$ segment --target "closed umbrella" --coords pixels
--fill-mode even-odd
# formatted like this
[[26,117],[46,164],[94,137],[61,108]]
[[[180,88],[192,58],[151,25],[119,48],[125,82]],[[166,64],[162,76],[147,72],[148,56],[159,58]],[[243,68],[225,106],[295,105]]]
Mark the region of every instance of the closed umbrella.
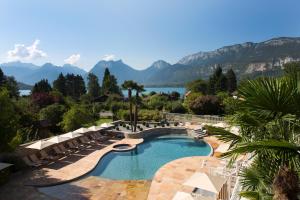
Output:
[[59,135],[59,136],[52,137],[51,139],[47,140],[47,141],[55,143],[59,143],[69,140],[70,138],[62,136],[63,135]]
[[90,132],[91,131],[87,128],[80,128],[78,129],[72,132],[76,133],[80,133],[79,134]]
[[40,140],[26,147],[27,148],[40,150],[48,147],[56,143],[48,141],[42,140]]
[[82,134],[74,132],[70,132],[63,134],[60,136],[72,139],[75,138],[82,136]]
[[98,131],[102,129],[100,126],[92,126],[88,128],[90,131]]

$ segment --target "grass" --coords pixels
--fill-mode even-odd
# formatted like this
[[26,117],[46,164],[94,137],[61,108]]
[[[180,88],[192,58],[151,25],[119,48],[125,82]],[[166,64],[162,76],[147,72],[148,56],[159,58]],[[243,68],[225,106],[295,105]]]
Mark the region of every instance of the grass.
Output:
[[104,123],[108,123],[112,122],[112,119],[110,118],[100,118],[99,120],[95,121],[96,125],[100,125]]
[[104,123],[108,123],[112,122],[112,119],[110,118],[101,118],[97,120],[96,121],[85,124],[84,123],[84,127],[89,127],[95,125],[97,126],[103,124]]

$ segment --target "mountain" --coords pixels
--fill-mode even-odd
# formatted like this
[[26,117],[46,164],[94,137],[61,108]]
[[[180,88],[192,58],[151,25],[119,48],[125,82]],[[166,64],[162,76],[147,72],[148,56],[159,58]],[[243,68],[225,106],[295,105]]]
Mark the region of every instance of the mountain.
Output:
[[70,73],[82,75],[86,75],[86,71],[83,70],[75,66],[73,66],[68,64],[61,66],[63,67],[52,65],[54,64],[48,63],[47,63],[41,66],[37,66],[30,63],[15,62],[11,62],[9,63],[5,63],[0,65],[0,67],[6,75],[10,76],[14,76],[18,82],[21,82],[27,84],[32,85],[42,79],[48,79],[48,80],[51,84],[58,76],[61,73],[65,74]]
[[33,86],[20,82],[17,82],[18,88],[21,90],[31,90]]
[[213,71],[217,64],[226,70],[232,67],[239,77],[241,77],[256,74],[267,74],[271,72],[280,72],[283,64],[292,61],[300,61],[300,37],[280,37],[257,43],[249,42],[223,47],[213,51],[205,52],[201,52],[183,57],[178,63],[190,66],[190,70],[200,74],[205,78]]
[[100,61],[88,72],[90,72],[98,76],[100,81],[102,82],[102,79],[104,75],[105,68],[108,68],[111,74],[115,76],[117,78],[118,82],[118,84],[122,84],[125,80],[131,80],[140,81],[143,79],[139,70],[136,70],[129,66],[125,64],[124,64],[122,60],[114,61],[102,61],[104,60]]
[[[166,85],[182,85],[190,81],[197,79],[207,79],[213,72],[217,65],[221,66],[225,72],[232,67],[239,79],[246,77],[254,78],[258,76],[275,76],[281,74],[283,64],[293,61],[300,61],[300,37],[280,37],[257,43],[249,42],[222,47],[213,51],[201,52],[186,56],[181,59],[174,65],[162,60],[155,61],[151,66],[143,70],[137,70],[124,63],[122,60],[114,61],[100,61],[89,71],[98,76],[101,84],[105,68],[108,68],[113,75],[117,78],[118,84],[122,84],[126,80],[133,80],[145,85],[157,86]],[[70,73],[79,74],[87,78],[87,72],[75,66],[70,65],[56,66],[48,62],[42,66],[37,66],[30,63],[13,62],[11,63],[5,63],[0,66],[5,74],[15,77],[17,81],[32,85],[36,82],[44,78],[48,79],[51,83],[61,73],[65,74]]]

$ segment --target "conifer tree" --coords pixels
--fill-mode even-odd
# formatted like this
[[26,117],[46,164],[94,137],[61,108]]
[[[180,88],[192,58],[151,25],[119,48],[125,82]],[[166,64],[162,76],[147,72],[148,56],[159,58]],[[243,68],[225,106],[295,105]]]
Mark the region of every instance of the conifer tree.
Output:
[[237,88],[237,81],[236,76],[233,70],[231,69],[229,69],[226,74],[227,82],[227,88],[229,93],[230,93],[234,92]]
[[43,92],[46,93],[50,92],[52,89],[47,79],[42,79],[42,80],[36,83],[35,84],[32,90],[32,93],[39,93]]
[[100,96],[101,89],[98,81],[98,77],[92,73],[89,73],[88,76],[88,94],[94,99]]
[[65,97],[66,93],[66,80],[63,74],[61,72],[57,79],[53,82],[53,89],[57,90],[58,91],[64,95]]

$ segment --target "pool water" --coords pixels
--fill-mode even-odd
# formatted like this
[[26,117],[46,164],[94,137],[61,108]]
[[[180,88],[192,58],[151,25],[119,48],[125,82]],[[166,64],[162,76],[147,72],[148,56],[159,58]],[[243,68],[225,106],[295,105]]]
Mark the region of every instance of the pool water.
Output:
[[166,136],[153,138],[147,140],[143,143],[137,146],[137,148],[131,151],[123,152],[111,152],[105,155],[100,161],[96,167],[89,175],[94,176],[99,176],[105,178],[117,180],[129,180],[152,179],[156,171],[162,166],[170,161],[184,157],[195,156],[208,156],[211,152],[211,147],[206,143],[202,141],[196,141],[193,139],[188,137],[175,135]]

